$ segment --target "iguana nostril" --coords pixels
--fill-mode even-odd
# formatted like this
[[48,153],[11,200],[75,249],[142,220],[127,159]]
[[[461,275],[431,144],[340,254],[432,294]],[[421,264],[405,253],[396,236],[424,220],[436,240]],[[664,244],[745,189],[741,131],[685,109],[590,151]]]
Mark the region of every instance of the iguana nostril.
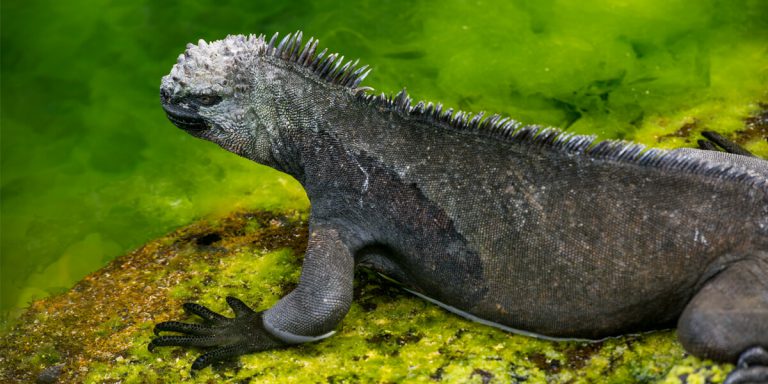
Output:
[[171,92],[168,90],[164,88],[161,88],[160,92],[160,96],[161,102],[165,104],[170,102],[171,96]]

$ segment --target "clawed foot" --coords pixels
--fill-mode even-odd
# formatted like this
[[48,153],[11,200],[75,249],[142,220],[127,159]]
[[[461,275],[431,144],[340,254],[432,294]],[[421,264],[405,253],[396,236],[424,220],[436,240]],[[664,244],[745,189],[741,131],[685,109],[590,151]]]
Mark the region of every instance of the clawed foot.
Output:
[[723,384],[764,384],[768,383],[768,351],[759,346],[748,349],[740,355],[736,368],[729,374]]
[[720,151],[747,156],[754,156],[753,154],[734,142],[713,131],[704,131],[701,133],[707,140],[701,139],[697,141],[700,148],[706,150]]
[[[195,303],[185,303],[184,307],[187,311],[204,319],[204,324],[184,323],[175,321],[163,322],[156,325],[154,331],[157,336],[147,345],[150,351],[157,347],[168,346],[195,347],[211,349],[195,360],[191,367],[192,373],[208,366],[215,362],[262,350],[273,349],[287,344],[275,338],[264,329],[262,319],[262,312],[255,312],[239,299],[227,296],[226,301],[235,313],[235,318],[228,318],[212,311],[206,307]],[[160,336],[160,332],[174,332],[183,334],[172,336]]]

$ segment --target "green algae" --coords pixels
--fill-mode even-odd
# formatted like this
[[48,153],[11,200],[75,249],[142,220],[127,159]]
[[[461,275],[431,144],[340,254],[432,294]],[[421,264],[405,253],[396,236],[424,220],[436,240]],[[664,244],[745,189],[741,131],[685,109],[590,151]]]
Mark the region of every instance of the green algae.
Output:
[[357,273],[352,307],[332,337],[319,342],[247,355],[234,361],[219,363],[192,376],[188,368],[201,351],[170,347],[150,353],[146,347],[153,336],[154,323],[169,320],[200,321],[182,311],[182,302],[195,301],[230,316],[223,298],[233,294],[259,310],[268,308],[296,286],[306,240],[307,218],[305,210],[279,213],[247,211],[216,219],[203,220],[147,244],[132,253],[121,256],[65,293],[34,302],[11,330],[0,338],[0,381],[7,383],[33,382],[43,371],[59,369],[58,382],[119,383],[215,382],[360,383],[433,382],[456,383],[592,383],[720,383],[732,366],[690,357],[675,340],[674,330],[608,339],[597,343],[545,341],[508,333],[462,319],[410,294],[365,270]]

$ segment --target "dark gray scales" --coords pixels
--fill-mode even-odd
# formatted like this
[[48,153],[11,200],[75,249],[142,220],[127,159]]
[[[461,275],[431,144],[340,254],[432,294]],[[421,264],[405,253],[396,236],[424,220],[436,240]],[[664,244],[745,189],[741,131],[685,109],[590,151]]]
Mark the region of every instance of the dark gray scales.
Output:
[[[358,86],[368,71],[334,54],[316,53],[317,39],[303,43],[301,33],[267,41],[261,36],[230,36],[218,42],[190,45],[161,85],[161,101],[170,121],[197,137],[209,140],[234,153],[293,175],[304,186],[311,201],[310,238],[298,287],[267,311],[255,313],[237,299],[228,299],[238,316],[232,320],[195,305],[189,308],[207,321],[203,326],[171,322],[157,324],[156,332],[176,332],[183,335],[157,337],[149,346],[188,346],[211,348],[192,365],[196,370],[214,361],[272,348],[329,337],[350,307],[354,267],[360,264],[390,277],[414,293],[463,316],[509,330],[545,337],[594,339],[676,325],[683,346],[694,355],[740,364],[729,377],[729,383],[768,381],[768,162],[751,156],[690,149],[667,151],[619,141],[600,141],[550,128],[523,126],[507,118],[442,109],[442,104],[413,103],[403,91],[394,97],[371,95],[370,88]],[[731,145],[714,137],[709,145]]]

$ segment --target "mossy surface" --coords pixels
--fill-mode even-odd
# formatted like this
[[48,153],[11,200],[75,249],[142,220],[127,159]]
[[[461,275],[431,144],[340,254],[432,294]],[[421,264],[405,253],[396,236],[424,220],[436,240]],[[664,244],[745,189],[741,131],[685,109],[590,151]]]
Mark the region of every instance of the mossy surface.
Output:
[[676,341],[673,330],[616,338],[597,343],[544,341],[511,334],[465,320],[410,295],[370,272],[357,273],[354,304],[332,338],[291,348],[252,354],[202,370],[193,377],[188,369],[200,351],[169,347],[150,353],[147,349],[155,322],[170,320],[197,321],[182,311],[181,303],[191,300],[230,315],[223,298],[233,294],[258,309],[265,309],[296,286],[306,240],[306,211],[283,212],[242,212],[194,223],[111,262],[107,267],[90,275],[66,293],[35,302],[8,333],[0,337],[0,383],[54,382],[123,383],[219,382],[356,383],[438,382],[453,383],[601,383],[719,383],[732,367],[689,356]]

